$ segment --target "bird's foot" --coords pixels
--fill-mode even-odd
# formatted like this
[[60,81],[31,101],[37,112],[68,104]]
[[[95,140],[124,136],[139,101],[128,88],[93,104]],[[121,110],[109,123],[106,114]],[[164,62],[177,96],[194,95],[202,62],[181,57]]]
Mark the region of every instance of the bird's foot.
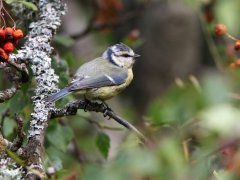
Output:
[[[110,111],[114,112],[110,107],[105,101],[102,101],[102,102],[106,107],[105,112],[104,110],[103,116],[106,117],[107,116],[107,112]],[[109,119],[110,119],[110,118],[109,117]]]
[[86,109],[88,104],[92,102],[84,96],[84,102],[85,100],[84,105],[84,111],[87,112],[87,110]]

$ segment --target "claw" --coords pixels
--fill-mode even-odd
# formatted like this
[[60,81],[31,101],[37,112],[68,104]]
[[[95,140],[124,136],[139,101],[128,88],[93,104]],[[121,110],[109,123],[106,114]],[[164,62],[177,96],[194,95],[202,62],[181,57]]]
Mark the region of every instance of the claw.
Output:
[[87,105],[92,101],[88,100],[84,95],[84,102],[85,100],[84,105],[84,111],[87,112],[86,107],[87,109]]
[[[106,110],[104,111],[103,116],[106,117],[107,116],[107,112],[110,111],[114,112],[110,107],[105,101],[102,101],[102,103],[106,106]],[[112,118],[110,116],[108,120]]]

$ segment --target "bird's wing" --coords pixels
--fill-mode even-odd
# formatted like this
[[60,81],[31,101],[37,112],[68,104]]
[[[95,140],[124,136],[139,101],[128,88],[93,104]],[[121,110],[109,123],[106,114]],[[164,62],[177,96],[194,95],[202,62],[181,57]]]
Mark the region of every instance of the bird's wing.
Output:
[[80,89],[96,88],[107,86],[111,86],[123,84],[126,80],[128,76],[128,72],[127,69],[121,68],[115,68],[111,70],[110,69],[108,73],[101,72],[97,75],[91,76],[86,76],[80,79],[74,79],[71,83],[67,85],[67,88],[69,91],[82,90]]

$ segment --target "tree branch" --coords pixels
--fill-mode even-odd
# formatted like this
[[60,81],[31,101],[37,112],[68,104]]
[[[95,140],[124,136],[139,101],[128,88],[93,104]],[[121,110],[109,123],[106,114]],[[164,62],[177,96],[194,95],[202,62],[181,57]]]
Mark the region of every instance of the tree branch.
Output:
[[[51,67],[51,60],[50,56],[53,48],[50,45],[51,40],[59,27],[61,23],[61,17],[65,12],[67,8],[63,4],[62,0],[39,0],[38,3],[39,14],[39,18],[36,22],[32,22],[29,26],[29,33],[26,41],[22,50],[20,51],[22,59],[30,60],[31,68],[35,77],[37,85],[35,90],[36,96],[32,97],[34,108],[33,113],[31,113],[30,127],[28,133],[28,140],[27,144],[25,148],[25,152],[27,164],[31,169],[39,172],[40,174],[45,175],[43,167],[41,158],[44,146],[44,140],[46,135],[46,131],[48,126],[49,114],[49,109],[45,106],[45,102],[41,100],[44,96],[44,94],[54,92],[58,89],[56,85],[58,81],[58,76],[54,74],[54,70]],[[39,177],[31,171],[29,171],[24,179],[38,179]]]
[[[115,113],[113,111],[109,111],[105,105],[94,102],[90,102],[88,103],[86,109],[85,106],[85,101],[83,100],[78,100],[76,101],[67,103],[63,108],[59,109],[53,108],[54,107],[51,108],[50,117],[51,119],[55,118],[60,117],[71,115],[76,115],[78,109],[84,109],[88,111],[91,111],[105,113],[107,109],[107,111],[106,115],[113,119],[131,131],[135,133],[137,137],[141,140],[141,142],[148,146],[151,146],[151,144],[149,140],[141,133],[130,123],[126,120],[119,116]],[[52,104],[48,102],[49,106],[52,106]]]
[[18,126],[17,127],[17,133],[16,137],[13,142],[13,144],[10,150],[14,152],[16,152],[21,146],[22,148],[23,141],[25,134],[23,131],[23,127],[24,123],[23,119],[16,113],[15,114],[15,120]]
[[0,103],[5,101],[11,99],[17,91],[18,90],[21,88],[21,83],[22,85],[21,79],[21,75],[18,75],[15,70],[8,66],[7,65],[4,69],[6,73],[7,77],[8,78],[11,83],[12,81],[12,85],[10,89],[5,89],[7,90],[0,91]]

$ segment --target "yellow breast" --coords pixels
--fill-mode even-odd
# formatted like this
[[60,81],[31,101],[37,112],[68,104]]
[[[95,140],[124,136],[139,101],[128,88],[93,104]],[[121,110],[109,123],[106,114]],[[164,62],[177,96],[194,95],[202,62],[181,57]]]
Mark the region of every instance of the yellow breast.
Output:
[[97,88],[95,88],[87,90],[85,95],[86,97],[87,98],[91,100],[106,100],[110,99],[119,93],[123,90],[129,85],[133,78],[133,73],[131,68],[129,69],[128,70],[128,76],[125,82],[126,83],[120,84],[122,85],[112,86]]

